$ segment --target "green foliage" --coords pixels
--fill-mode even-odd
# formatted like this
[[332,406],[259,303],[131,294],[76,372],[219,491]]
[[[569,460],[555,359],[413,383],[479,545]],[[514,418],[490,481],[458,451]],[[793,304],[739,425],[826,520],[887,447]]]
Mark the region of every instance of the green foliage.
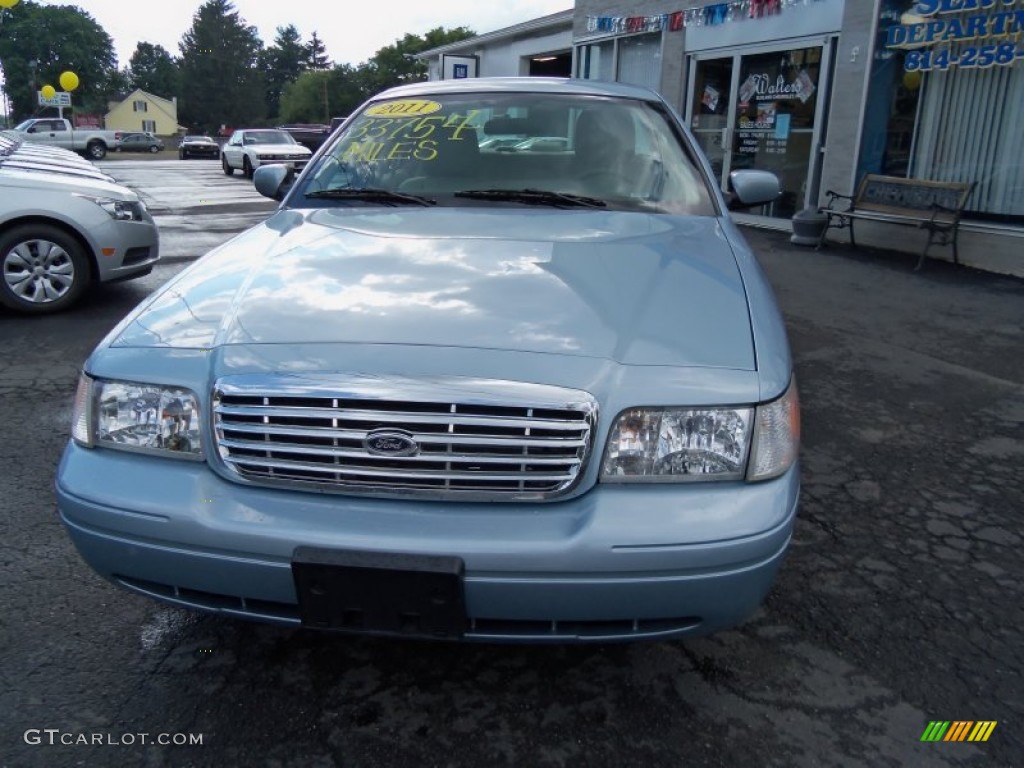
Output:
[[132,88],[139,88],[149,93],[168,99],[179,94],[179,72],[177,64],[168,51],[161,46],[139,41],[129,63],[129,83]]
[[332,117],[349,115],[364,99],[363,92],[359,88],[355,70],[350,65],[338,65],[328,71],[308,71],[301,74],[296,80],[285,87],[281,97],[281,123],[316,123],[329,124]]
[[318,36],[314,29],[306,50],[307,60],[306,64],[308,69],[316,71],[326,71],[332,67],[332,63],[327,54],[325,46]]
[[24,0],[12,8],[0,11],[4,17],[0,33],[0,60],[3,64],[12,114],[16,121],[39,113],[36,91],[47,83],[60,90],[59,75],[66,70],[76,72],[81,84],[72,94],[72,103],[78,111],[102,114],[106,112],[106,103],[113,90],[112,77],[118,72],[112,39],[88,13],[75,6],[43,6],[29,0]]
[[179,99],[179,121],[193,130],[215,132],[222,124],[234,128],[254,123],[262,119],[265,113],[264,79],[259,69],[259,60],[263,45],[255,28],[245,23],[229,0],[207,0],[195,13],[192,26],[183,36],[179,45],[181,54],[180,67],[181,81],[185,87]]
[[308,49],[302,42],[299,32],[293,24],[283,27],[278,27],[274,44],[263,51],[260,58],[266,85],[266,103],[268,116],[275,117],[279,116],[281,93],[286,85],[295,81],[307,67]]
[[460,27],[449,30],[439,27],[428,32],[423,36],[407,34],[392,45],[380,48],[369,61],[359,67],[360,88],[368,96],[394,86],[428,79],[426,62],[412,58],[415,54],[474,36],[475,32],[465,27]]
[[215,133],[221,125],[235,127],[292,122],[329,122],[332,117],[349,114],[367,98],[391,86],[427,79],[426,64],[412,55],[475,35],[469,28],[436,28],[422,35],[407,34],[360,65],[332,65],[324,44],[315,31],[305,44],[294,24],[278,27],[274,43],[265,49],[255,29],[243,20],[230,0],[205,0],[194,13],[192,27],[181,37],[179,59],[157,44],[139,42],[126,69],[118,70],[111,39],[89,14],[74,6],[42,6],[32,0],[24,0],[5,12],[0,34],[0,57],[6,73],[13,116],[18,119],[38,113],[35,91],[48,82],[58,88],[59,73],[71,68],[81,79],[72,101],[78,110],[105,114],[108,100],[122,98],[135,87],[165,98],[178,97],[180,122],[193,130]]

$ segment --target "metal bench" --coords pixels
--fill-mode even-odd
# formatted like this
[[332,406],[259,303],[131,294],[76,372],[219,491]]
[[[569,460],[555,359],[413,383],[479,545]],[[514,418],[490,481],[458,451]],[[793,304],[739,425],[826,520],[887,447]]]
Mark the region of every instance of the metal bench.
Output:
[[[854,221],[859,218],[882,222],[915,226],[928,231],[928,239],[915,267],[915,272],[922,267],[932,244],[952,245],[954,263],[958,264],[957,236],[962,212],[973,187],[974,183],[941,182],[868,174],[862,180],[854,196],[843,195],[830,190],[825,193],[829,199],[827,204],[818,209],[827,219],[817,245],[819,249],[825,242],[829,229],[849,228],[851,244],[856,247],[854,235]],[[836,207],[843,200],[847,201],[846,208]]]

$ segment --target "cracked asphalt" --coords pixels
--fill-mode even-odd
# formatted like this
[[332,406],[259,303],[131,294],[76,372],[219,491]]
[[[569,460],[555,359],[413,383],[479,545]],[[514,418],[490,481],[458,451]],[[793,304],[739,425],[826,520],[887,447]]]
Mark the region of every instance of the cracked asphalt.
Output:
[[[77,371],[93,346],[132,306],[198,255],[271,210],[244,179],[223,177],[214,161],[107,161],[103,168],[143,193],[161,225],[164,262],[146,279],[97,289],[75,310],[55,317],[24,318],[0,309],[0,474],[4,488],[0,504],[0,766],[634,766],[1020,766],[1024,752],[1022,513],[1024,495],[1024,281],[932,261],[914,274],[915,256],[834,245],[820,252],[791,245],[784,233],[744,228],[779,296],[790,332],[803,406],[803,494],[793,545],[766,603],[747,624],[709,638],[624,645],[545,647],[455,645],[346,638],[249,624],[181,612],[123,592],[103,582],[79,559],[56,516],[52,480],[67,434]],[[930,720],[998,720],[987,743],[922,743],[919,738]],[[162,733],[203,739],[196,745],[153,744]]]

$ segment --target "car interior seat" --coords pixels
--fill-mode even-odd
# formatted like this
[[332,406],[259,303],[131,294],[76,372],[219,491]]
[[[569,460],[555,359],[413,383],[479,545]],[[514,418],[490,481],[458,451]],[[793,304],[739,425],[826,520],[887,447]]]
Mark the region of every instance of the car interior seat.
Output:
[[439,128],[431,138],[436,142],[433,156],[423,157],[432,148],[422,143],[417,150],[421,155],[421,159],[417,160],[411,176],[401,183],[400,191],[414,193],[449,192],[470,188],[479,188],[482,181],[480,177],[480,155],[478,135],[475,129],[459,126]]

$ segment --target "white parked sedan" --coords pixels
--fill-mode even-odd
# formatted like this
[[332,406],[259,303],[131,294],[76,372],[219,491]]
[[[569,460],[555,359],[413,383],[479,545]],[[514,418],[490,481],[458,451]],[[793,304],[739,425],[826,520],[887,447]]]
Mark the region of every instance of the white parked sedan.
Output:
[[297,171],[305,167],[312,154],[308,148],[298,143],[286,131],[274,129],[246,129],[234,131],[230,139],[224,146],[221,153],[221,163],[225,174],[230,176],[237,170],[241,170],[247,178],[251,178],[255,169],[264,165],[275,164],[286,165]]

